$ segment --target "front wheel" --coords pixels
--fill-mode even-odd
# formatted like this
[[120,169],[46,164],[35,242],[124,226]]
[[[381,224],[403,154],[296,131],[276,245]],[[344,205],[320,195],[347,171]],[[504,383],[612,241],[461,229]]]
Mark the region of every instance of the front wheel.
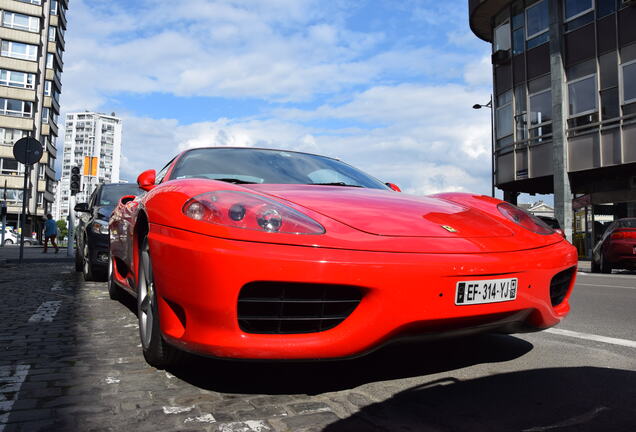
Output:
[[114,263],[113,258],[111,253],[109,253],[108,274],[108,280],[107,278],[109,296],[113,300],[119,300],[121,296],[121,290],[116,284],[113,279],[113,269]]
[[155,288],[151,257],[147,237],[145,237],[139,252],[138,277],[137,295],[139,328],[142,347],[144,357],[150,365],[159,369],[163,369],[177,363],[180,358],[181,352],[164,341],[160,330],[157,297]]
[[606,261],[603,255],[604,254],[601,254],[600,259],[600,269],[602,273],[610,274],[612,271],[612,267]]

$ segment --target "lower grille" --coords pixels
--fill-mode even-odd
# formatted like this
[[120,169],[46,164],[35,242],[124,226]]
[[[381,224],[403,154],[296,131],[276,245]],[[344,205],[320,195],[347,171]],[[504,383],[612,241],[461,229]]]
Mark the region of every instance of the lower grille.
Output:
[[557,306],[564,300],[573,277],[576,270],[576,268],[572,267],[561,272],[557,274],[552,278],[550,286],[550,294],[552,306]]
[[238,318],[240,329],[247,333],[268,334],[294,334],[320,332],[336,327],[350,315],[361,301],[362,295],[360,289],[351,286],[318,284],[275,282],[254,282],[245,285],[240,292],[238,302]]

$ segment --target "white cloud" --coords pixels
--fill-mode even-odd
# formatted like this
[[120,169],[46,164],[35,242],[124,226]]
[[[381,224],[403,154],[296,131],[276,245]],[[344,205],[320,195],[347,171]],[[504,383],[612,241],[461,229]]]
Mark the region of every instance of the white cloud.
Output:
[[[403,40],[389,40],[384,30],[364,31],[348,26],[346,1],[326,2],[315,0],[270,0],[262,3],[249,0],[138,0],[128,9],[117,8],[116,3],[74,0],[69,11],[62,105],[65,111],[92,110],[111,111],[107,103],[128,94],[169,93],[173,95],[224,98],[231,101],[249,98],[281,107],[247,115],[194,122],[180,118],[177,113],[161,120],[142,113],[125,113],[122,174],[132,181],[143,169],[160,168],[180,150],[202,146],[254,146],[296,149],[339,157],[386,181],[396,182],[409,192],[421,194],[450,190],[489,192],[490,119],[488,110],[472,111],[472,104],[486,102],[491,80],[489,58],[478,48],[473,55],[450,50],[468,40],[464,11],[456,2],[439,2],[425,9],[419,1],[405,0],[394,7],[413,12],[410,17],[448,40],[445,46],[416,43],[406,35]],[[293,106],[287,102],[312,102]]]

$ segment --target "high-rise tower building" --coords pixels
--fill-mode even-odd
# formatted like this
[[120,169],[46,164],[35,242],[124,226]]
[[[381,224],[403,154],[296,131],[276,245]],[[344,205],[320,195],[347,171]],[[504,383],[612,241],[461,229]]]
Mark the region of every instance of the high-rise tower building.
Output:
[[60,112],[59,96],[61,91],[61,76],[63,67],[64,37],[68,0],[0,0],[0,201],[6,201],[8,213],[6,223],[17,227],[22,205],[24,167],[14,159],[12,148],[15,141],[25,136],[33,136],[44,145],[44,155],[38,164],[34,165],[29,181],[29,188],[26,227],[27,232],[40,231],[43,216],[50,211],[54,201],[53,186],[55,179],[54,163],[57,156],[56,139],[58,132],[57,120]]
[[81,180],[81,189],[76,198],[76,202],[86,202],[99,183],[119,183],[122,130],[121,118],[115,117],[115,113],[108,115],[92,112],[67,113],[65,123],[65,134],[63,154],[62,176],[58,187],[59,201],[59,219],[68,216],[69,207],[71,167],[80,166]]

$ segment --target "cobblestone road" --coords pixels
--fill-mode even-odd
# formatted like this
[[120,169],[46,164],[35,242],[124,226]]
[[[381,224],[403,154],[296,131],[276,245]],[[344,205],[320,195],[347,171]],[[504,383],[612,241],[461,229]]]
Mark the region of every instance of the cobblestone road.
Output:
[[105,283],[85,283],[68,263],[0,266],[0,431],[220,431],[224,432],[309,431],[373,431],[524,430],[530,431],[627,430],[636,423],[636,371],[635,351],[628,348],[609,350],[603,345],[590,347],[544,333],[525,336],[486,336],[427,344],[411,344],[386,348],[364,358],[344,362],[306,363],[258,363],[218,361],[189,356],[181,369],[160,372],[146,364],[141,353],[133,301],[116,302],[109,300]]

